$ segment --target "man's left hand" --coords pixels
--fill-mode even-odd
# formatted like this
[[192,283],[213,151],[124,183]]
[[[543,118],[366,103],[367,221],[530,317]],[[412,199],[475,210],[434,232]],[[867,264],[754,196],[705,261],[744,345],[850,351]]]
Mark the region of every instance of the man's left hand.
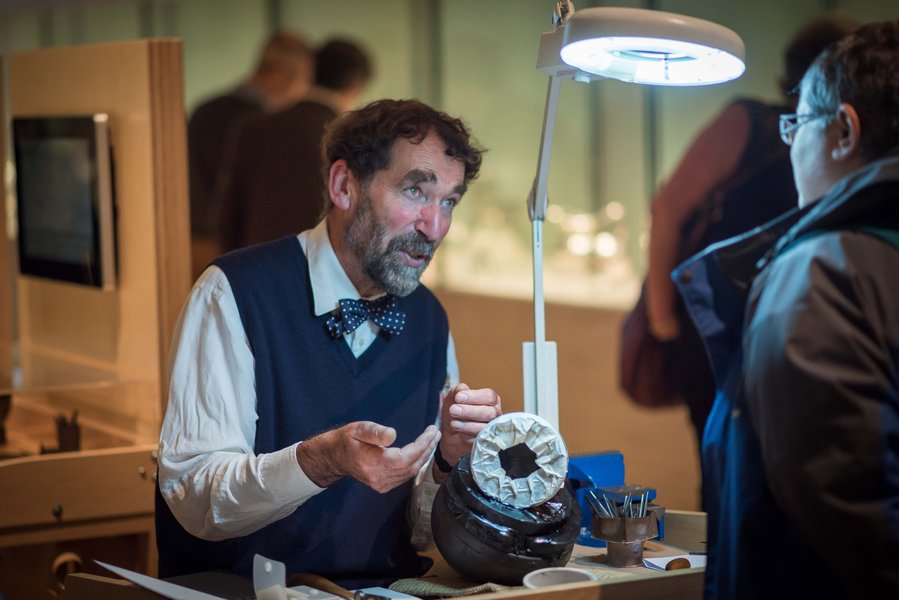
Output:
[[[502,414],[500,397],[494,390],[487,388],[474,390],[464,383],[460,383],[451,390],[442,401],[441,412],[441,438],[439,444],[442,456],[453,467],[463,455],[470,453],[473,441],[486,424]],[[435,467],[435,479],[437,474]],[[444,479],[444,475],[438,479]]]

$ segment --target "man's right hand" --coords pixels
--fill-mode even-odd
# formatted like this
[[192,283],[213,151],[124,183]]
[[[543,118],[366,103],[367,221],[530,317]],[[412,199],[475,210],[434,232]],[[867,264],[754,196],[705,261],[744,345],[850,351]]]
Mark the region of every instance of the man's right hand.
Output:
[[440,438],[440,433],[436,427],[429,425],[416,440],[401,448],[388,447],[396,440],[396,431],[392,428],[368,421],[359,421],[322,433],[303,442],[296,449],[297,460],[306,475],[319,487],[328,487],[344,476],[351,476],[362,483],[381,493],[385,493],[413,478],[432,455]]

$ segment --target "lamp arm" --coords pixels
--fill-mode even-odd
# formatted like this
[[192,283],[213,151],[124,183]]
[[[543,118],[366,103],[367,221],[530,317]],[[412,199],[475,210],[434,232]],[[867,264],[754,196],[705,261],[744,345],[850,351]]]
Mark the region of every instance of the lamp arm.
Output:
[[547,356],[545,326],[545,312],[543,270],[543,223],[545,219],[548,202],[547,183],[560,87],[560,78],[550,75],[548,83],[544,118],[538,159],[537,172],[528,200],[529,213],[532,224],[534,304],[534,329],[535,335],[533,347],[533,398],[526,394],[526,405],[533,401],[534,406],[525,406],[525,410],[529,410],[538,414],[549,415],[552,423],[557,424],[556,390],[547,388],[555,385],[556,375],[549,369],[555,369],[553,360],[551,365]]
[[545,108],[538,159],[536,177],[528,199],[529,214],[531,221],[544,220],[548,203],[547,190],[547,184],[560,88],[561,78],[554,76],[549,76]]
[[538,401],[540,397],[540,375],[543,371],[542,344],[545,340],[545,327],[543,286],[543,246],[542,223],[545,219],[548,204],[547,185],[561,79],[555,76],[549,76],[546,101],[538,160],[536,177],[528,199],[529,214],[533,225],[534,299],[535,323],[535,341],[537,377]]

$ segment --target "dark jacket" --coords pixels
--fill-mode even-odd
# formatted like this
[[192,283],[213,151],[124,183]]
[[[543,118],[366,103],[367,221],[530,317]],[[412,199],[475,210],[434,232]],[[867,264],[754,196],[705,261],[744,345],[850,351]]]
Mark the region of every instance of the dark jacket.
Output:
[[899,250],[869,228],[899,229],[899,157],[875,162],[841,181],[821,200],[745,235],[719,244],[686,262],[675,271],[674,278],[705,341],[717,383],[717,398],[704,433],[703,469],[709,525],[706,599],[899,597],[899,283]]
[[332,107],[313,100],[303,100],[285,110],[250,121],[241,129],[229,163],[226,182],[222,190],[222,216],[220,232],[224,251],[273,240],[314,227],[322,214],[325,200],[325,182],[322,169],[321,144],[325,128],[338,115]]
[[228,147],[234,143],[237,133],[245,122],[266,112],[264,95],[247,85],[242,85],[228,93],[205,101],[194,110],[188,122],[188,142],[191,230],[193,235],[217,237],[221,211],[218,188],[220,184]]

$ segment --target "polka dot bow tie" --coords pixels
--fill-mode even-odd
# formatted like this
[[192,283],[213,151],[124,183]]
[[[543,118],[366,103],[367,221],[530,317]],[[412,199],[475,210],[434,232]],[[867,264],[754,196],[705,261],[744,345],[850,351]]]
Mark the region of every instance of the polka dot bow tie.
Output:
[[391,334],[395,335],[401,332],[405,323],[405,315],[402,311],[396,310],[397,298],[392,295],[386,295],[373,301],[363,300],[343,299],[339,300],[339,310],[326,321],[326,327],[330,334],[335,338],[351,333],[367,320],[371,320],[382,329]]

